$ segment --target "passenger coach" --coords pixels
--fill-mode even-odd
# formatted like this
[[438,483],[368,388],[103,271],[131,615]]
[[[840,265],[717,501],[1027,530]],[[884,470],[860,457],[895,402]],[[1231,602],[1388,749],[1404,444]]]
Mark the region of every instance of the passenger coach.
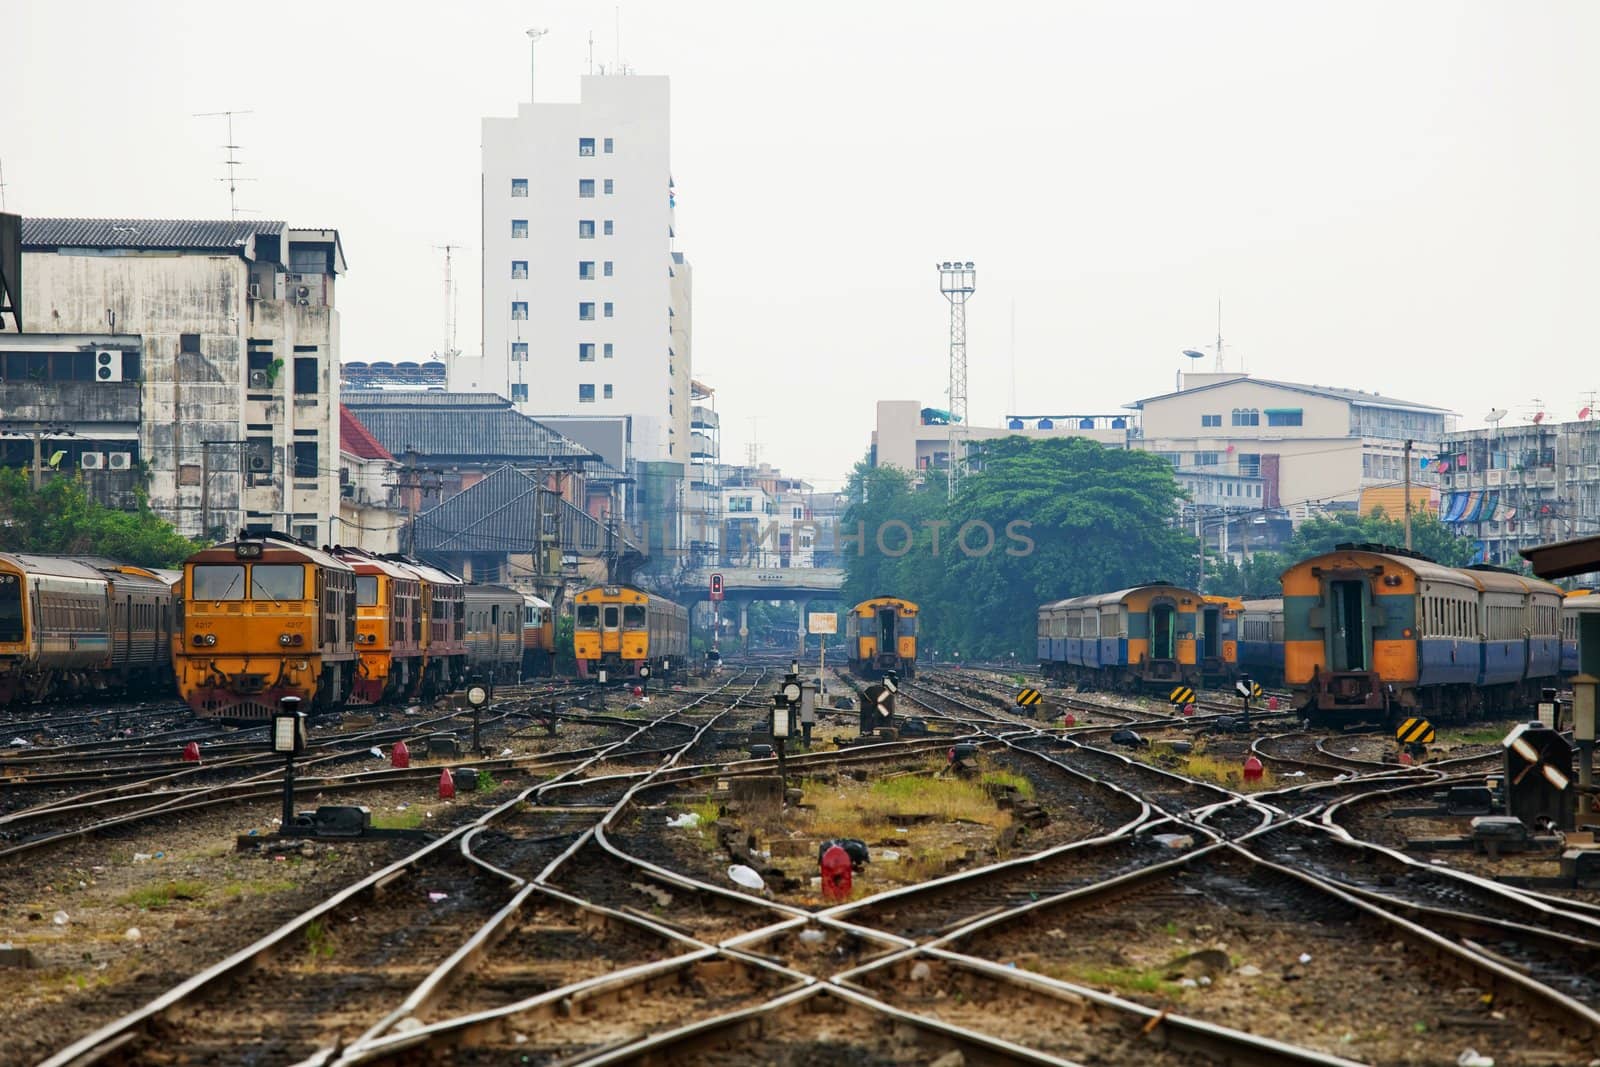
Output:
[[1040,606],[1038,614],[1042,671],[1049,677],[1078,684],[1131,692],[1143,689],[1165,688],[1180,682],[1198,688],[1202,682],[1199,653],[1204,637],[1203,597],[1195,591],[1161,582],[1108,593],[1067,599]]
[[1295,691],[1297,705],[1316,721],[1334,723],[1389,720],[1413,709],[1461,719],[1526,710],[1537,701],[1539,689],[1556,677],[1560,668],[1561,591],[1553,585],[1491,567],[1449,568],[1401,550],[1372,545],[1346,545],[1296,564],[1283,574],[1285,682]]
[[915,677],[919,605],[903,598],[883,596],[864,601],[851,608],[845,619],[845,639],[849,666],[853,673],[863,677],[877,677],[889,670],[897,670],[902,678]]

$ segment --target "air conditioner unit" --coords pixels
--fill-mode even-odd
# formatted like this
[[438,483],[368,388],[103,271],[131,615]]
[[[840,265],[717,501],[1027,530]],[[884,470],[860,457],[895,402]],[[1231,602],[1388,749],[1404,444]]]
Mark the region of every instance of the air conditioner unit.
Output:
[[274,385],[269,371],[263,370],[251,370],[248,374],[248,387],[252,390],[270,390]]
[[1486,479],[1488,485],[1498,485],[1502,484],[1504,475],[1502,471],[1498,470],[1491,470],[1487,472]]
[[130,470],[132,465],[132,452],[113,452],[107,454],[107,466],[109,470],[122,471]]
[[244,457],[244,465],[246,470],[253,474],[271,473],[273,467],[272,458],[272,445],[269,441],[247,443]]
[[95,376],[97,382],[121,382],[123,378],[123,352],[116,350],[98,350],[95,354]]
[[250,299],[260,299],[261,295],[261,285],[258,283],[250,283],[248,287],[248,295]]
[[355,495],[355,485],[348,483],[341,484],[341,497],[344,499],[354,499]]
[[105,454],[98,452],[86,452],[81,455],[80,462],[81,468],[87,470],[96,470],[105,468]]

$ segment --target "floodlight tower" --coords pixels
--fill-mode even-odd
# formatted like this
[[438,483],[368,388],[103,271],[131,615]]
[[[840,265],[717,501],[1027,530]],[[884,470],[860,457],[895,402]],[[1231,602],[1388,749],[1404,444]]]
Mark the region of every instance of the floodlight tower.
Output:
[[975,291],[976,272],[972,261],[945,261],[938,265],[941,292],[950,303],[949,348],[949,436],[948,493],[953,498],[966,471],[966,456],[962,440],[967,414],[966,302]]

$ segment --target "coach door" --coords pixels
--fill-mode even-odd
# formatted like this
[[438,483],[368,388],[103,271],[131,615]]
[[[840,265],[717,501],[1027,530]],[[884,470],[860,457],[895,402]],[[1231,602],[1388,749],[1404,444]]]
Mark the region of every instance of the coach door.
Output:
[[1371,670],[1370,611],[1368,600],[1369,585],[1363,578],[1333,580],[1327,583],[1328,594],[1326,600],[1330,616],[1327,633],[1329,669],[1335,672],[1362,672]]
[[1169,602],[1152,604],[1149,613],[1151,631],[1150,640],[1151,660],[1172,660],[1176,658],[1176,639],[1177,613],[1175,605]]
[[1220,623],[1221,609],[1216,605],[1209,605],[1204,607],[1202,614],[1203,622],[1203,635],[1202,656],[1204,660],[1216,660],[1221,658],[1221,627]]

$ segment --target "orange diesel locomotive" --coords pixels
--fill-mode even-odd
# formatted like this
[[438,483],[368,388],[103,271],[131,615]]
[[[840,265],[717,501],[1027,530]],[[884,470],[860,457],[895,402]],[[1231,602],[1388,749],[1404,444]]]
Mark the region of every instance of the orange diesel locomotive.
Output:
[[284,534],[242,534],[235,540],[200,551],[186,560],[183,568],[181,638],[174,646],[174,667],[181,697],[204,719],[259,720],[273,716],[282,697],[298,696],[306,709],[330,710],[342,706],[351,693],[356,671],[356,574],[344,561]]

